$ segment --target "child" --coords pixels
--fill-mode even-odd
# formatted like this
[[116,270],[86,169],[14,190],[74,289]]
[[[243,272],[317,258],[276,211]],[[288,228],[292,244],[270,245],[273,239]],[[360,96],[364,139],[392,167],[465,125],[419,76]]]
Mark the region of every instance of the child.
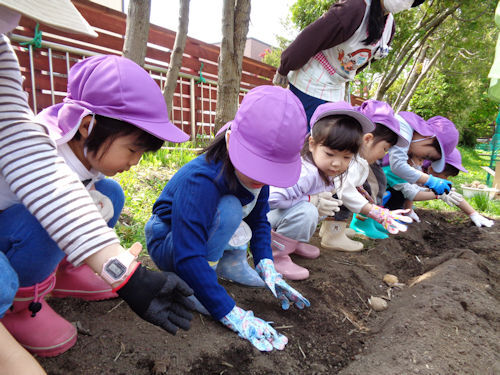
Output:
[[301,310],[310,303],[286,283],[276,271],[273,265],[270,234],[271,229],[266,217],[268,210],[269,184],[285,187],[295,184],[300,174],[300,150],[306,131],[306,117],[300,102],[289,90],[270,86],[262,86],[250,90],[245,96],[235,117],[202,154],[181,168],[168,183],[153,207],[153,214],[145,228],[148,250],[152,258],[160,269],[174,271],[193,288],[196,297],[214,318],[248,340],[261,351],[282,350],[287,342],[287,337],[276,332],[267,322],[253,316],[252,312],[241,309],[218,282],[215,270],[218,261],[243,219],[251,231],[250,247],[257,272],[275,296],[281,300],[282,308],[287,309],[292,302]]
[[[348,170],[346,182],[339,193],[345,207],[354,213],[363,215],[354,215],[350,227],[372,238],[384,238],[388,236],[381,232],[374,223],[378,223],[385,233],[386,229],[389,233],[394,234],[407,229],[403,222],[410,223],[411,219],[402,215],[401,211],[390,211],[376,205],[374,201],[363,188],[364,183],[368,190],[370,190],[366,183],[370,169],[370,165],[383,157],[391,147],[396,145],[402,147],[408,146],[408,141],[400,135],[399,123],[395,118],[392,108],[386,103],[374,100],[368,100],[356,109],[375,123],[375,130],[364,134],[359,154],[352,166]],[[346,251],[356,251],[349,248],[335,237],[331,237],[331,231],[326,230],[322,240],[323,247]]]
[[308,270],[292,262],[289,254],[293,253],[309,258],[315,258],[319,256],[319,249],[308,243],[316,229],[319,220],[324,217],[333,216],[342,202],[332,196],[332,190],[339,189],[341,178],[335,185],[334,178],[345,173],[359,149],[362,134],[373,130],[374,124],[364,115],[358,112],[349,104],[345,102],[323,104],[317,107],[311,119],[311,132],[302,149],[302,168],[299,180],[294,186],[287,188],[271,187],[269,203],[271,210],[268,215],[272,230],[273,255],[276,269],[287,278],[294,280],[306,279],[309,275]]
[[[412,207],[412,201],[418,200],[441,199],[446,199],[451,187],[452,182],[420,172],[423,161],[427,159],[434,160],[431,165],[437,170],[442,171],[444,168],[446,155],[452,152],[458,143],[459,134],[454,125],[450,120],[441,116],[437,116],[430,119],[426,122],[417,115],[406,112],[400,113],[402,119],[407,119],[408,123],[412,123],[414,127],[419,129],[420,134],[425,133],[430,134],[427,142],[424,138],[419,138],[410,146],[407,157],[407,162],[411,169],[422,174],[429,177],[426,183],[422,183],[423,177],[419,178],[416,183],[412,183],[402,178],[393,171],[392,166],[383,166],[387,179],[388,193],[384,200],[384,206],[390,209],[408,208]],[[427,152],[425,145],[430,139],[434,139],[433,147],[428,147]],[[448,189],[440,189],[440,181],[446,181]],[[419,221],[417,216],[412,209],[410,215],[415,221]],[[438,182],[437,189],[432,187],[432,182],[434,178]],[[424,139],[418,146],[413,145],[421,139]],[[439,154],[440,158],[432,157],[432,153]],[[419,185],[419,183],[430,189],[429,191]],[[404,123],[400,120],[400,125]],[[427,183],[431,180],[431,184]]]
[[[447,195],[449,198],[443,201],[449,205],[455,205],[468,215],[474,224],[478,227],[490,227],[494,225],[494,221],[487,219],[474,210],[468,202],[464,199],[462,195],[453,190]],[[446,165],[442,172],[439,173],[434,171],[431,165],[428,165],[428,173],[440,178],[445,178],[445,179],[456,176],[462,171],[468,174],[468,172],[463,166],[461,162],[461,156],[459,150],[455,148],[450,154],[446,156]]]
[[450,151],[455,148],[458,142],[458,133],[454,127],[450,131],[451,137],[437,137],[434,133],[433,129],[419,116],[411,112],[400,112],[396,117],[400,124],[400,134],[409,142],[409,146],[394,146],[389,149],[389,163],[390,169],[385,168],[386,172],[390,170],[391,174],[401,180],[412,184],[416,183],[424,185],[439,195],[449,192],[451,188],[451,182],[427,174],[409,165],[408,160],[414,157],[431,160],[436,169],[440,171],[444,168],[445,150],[443,150],[444,145]]
[[[40,113],[36,120],[47,125],[51,137],[58,147],[58,152],[91,193],[111,227],[116,223],[124,202],[123,191],[113,179],[103,179],[103,175],[112,176],[137,164],[142,154],[160,148],[165,138],[171,141],[185,141],[188,137],[168,121],[167,110],[159,87],[141,67],[126,58],[114,56],[94,56],[75,64],[70,71],[68,79],[68,94],[63,103],[50,107]],[[14,202],[0,214],[0,236],[11,241],[5,252],[11,265],[18,275],[20,286],[11,309],[1,321],[17,340],[31,351],[42,356],[52,356],[60,354],[72,347],[76,341],[76,329],[47,305],[43,297],[54,289],[54,283],[59,291],[54,296],[73,296],[91,300],[107,298],[117,295],[110,289],[110,276],[105,283],[87,266],[73,267],[66,261],[55,277],[54,271],[64,254],[31,213],[22,204]],[[179,323],[181,327],[188,328],[187,320]],[[71,204],[78,206],[81,202],[77,200]],[[58,183],[64,185],[64,179]]]

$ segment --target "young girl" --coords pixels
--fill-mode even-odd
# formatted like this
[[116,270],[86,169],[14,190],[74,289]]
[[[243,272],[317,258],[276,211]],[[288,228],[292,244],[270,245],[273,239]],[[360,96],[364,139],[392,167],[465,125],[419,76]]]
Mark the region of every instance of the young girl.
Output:
[[[144,152],[156,150],[161,147],[164,138],[171,141],[185,141],[188,137],[168,121],[167,110],[159,87],[141,67],[127,59],[115,56],[95,56],[75,64],[70,71],[68,79],[68,94],[63,103],[50,107],[39,114],[36,119],[47,126],[51,137],[58,147],[58,152],[90,192],[111,227],[116,223],[124,202],[123,191],[117,183],[109,179],[103,179],[103,175],[111,176],[125,170],[136,164]],[[67,350],[76,342],[76,329],[47,305],[43,298],[57,286],[56,296],[73,296],[88,299],[101,299],[116,295],[108,285],[123,281],[119,277],[114,280],[105,267],[100,275],[109,282],[104,282],[87,266],[73,267],[67,261],[55,276],[54,271],[64,254],[33,215],[21,204],[13,200],[10,206],[0,214],[0,237],[9,239],[9,245],[4,252],[18,277],[20,286],[11,309],[1,321],[12,335],[24,346],[32,352],[42,356],[55,356]],[[119,258],[114,267],[127,269],[135,257],[127,253],[128,259]],[[187,320],[179,323],[181,327],[188,328]],[[136,266],[137,275],[143,274],[142,268]],[[137,308],[142,311],[149,306],[140,304]],[[79,199],[71,203],[76,206],[83,204]],[[69,183],[65,178],[59,184]],[[59,225],[56,218],[52,225]],[[121,271],[121,278],[127,274]],[[145,296],[147,291],[140,292]]]
[[268,215],[272,230],[273,255],[276,269],[287,278],[294,280],[306,279],[309,275],[308,270],[292,262],[289,254],[294,253],[309,258],[315,258],[319,256],[319,249],[311,245],[307,244],[315,231],[319,220],[324,217],[333,216],[342,202],[332,196],[332,190],[339,189],[339,185],[334,183],[334,178],[344,174],[358,151],[362,134],[373,130],[374,124],[364,115],[355,110],[351,105],[345,102],[327,103],[318,106],[311,119],[311,132],[302,149],[302,167],[300,179],[294,186],[287,188],[271,187],[269,203],[271,210]]
[[306,117],[300,102],[289,90],[270,86],[262,86],[253,89],[246,94],[235,117],[202,154],[181,168],[168,183],[153,207],[153,214],[145,228],[148,250],[152,258],[160,269],[174,271],[193,288],[195,296],[214,318],[248,340],[261,351],[282,350],[288,341],[284,335],[278,334],[269,324],[237,306],[234,301],[218,282],[215,270],[218,262],[236,230],[243,220],[251,231],[250,246],[258,274],[276,297],[281,301],[283,309],[288,309],[291,302],[301,309],[310,303],[285,282],[274,268],[271,248],[270,227],[266,217],[268,210],[269,185],[288,186],[295,184],[300,174],[300,150],[306,131]]
[[[370,169],[370,165],[383,157],[391,147],[395,145],[403,147],[408,146],[408,142],[400,134],[399,122],[395,119],[392,108],[386,103],[374,100],[368,100],[356,109],[375,123],[376,127],[373,131],[363,135],[359,154],[355,161],[348,171],[346,181],[339,193],[345,207],[356,214],[351,222],[351,228],[372,238],[383,238],[388,235],[380,236],[380,231],[376,228],[375,223],[379,223],[383,228],[394,234],[407,229],[403,223],[408,223],[412,221],[409,217],[402,216],[402,211],[390,211],[377,205],[368,193],[364,191],[363,184],[369,189],[366,183]],[[338,235],[332,235],[332,231],[323,228],[322,247],[346,251],[354,251],[339,240]],[[328,224],[326,221],[323,225]]]
[[[454,205],[461,209],[464,213],[468,215],[474,224],[478,227],[490,227],[494,225],[494,221],[486,218],[473,209],[469,203],[464,199],[462,195],[453,190],[447,195],[448,197],[444,202],[451,206]],[[447,155],[445,160],[446,164],[442,172],[435,172],[429,162],[427,172],[437,177],[447,179],[458,175],[462,171],[468,174],[468,171],[463,167],[459,150],[455,148],[451,153]]]
[[[421,166],[424,160],[431,160],[434,170],[441,172],[444,168],[446,154],[451,153],[458,143],[459,134],[454,124],[447,118],[440,116],[433,117],[427,122],[417,115],[410,112],[400,112],[398,117],[402,128],[411,125],[415,129],[411,145],[408,149],[405,160],[407,165],[404,169],[401,163],[401,155],[404,149],[397,146],[392,147],[389,151],[389,164],[383,167],[387,180],[387,186],[388,190],[384,198],[384,206],[390,209],[411,208],[411,203],[404,201],[427,200],[434,192],[434,198],[445,197],[451,190],[451,182],[425,173],[421,171]],[[413,210],[408,214],[417,221],[417,217]],[[421,185],[430,189],[432,191],[425,192]],[[416,181],[415,176],[420,176]]]

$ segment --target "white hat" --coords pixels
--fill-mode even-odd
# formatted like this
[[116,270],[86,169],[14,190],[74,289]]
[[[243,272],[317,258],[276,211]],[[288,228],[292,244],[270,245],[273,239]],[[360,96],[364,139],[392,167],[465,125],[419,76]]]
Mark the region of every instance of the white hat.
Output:
[[67,32],[84,34],[85,35],[95,37],[98,35],[70,1],[69,0],[0,0],[0,7],[5,7],[37,21],[41,23]]

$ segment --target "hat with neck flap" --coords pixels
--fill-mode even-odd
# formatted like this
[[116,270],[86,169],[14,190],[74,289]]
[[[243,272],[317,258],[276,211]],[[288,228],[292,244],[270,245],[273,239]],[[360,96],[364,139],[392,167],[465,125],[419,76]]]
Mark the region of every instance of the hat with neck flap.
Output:
[[88,58],[75,64],[70,70],[68,80],[68,94],[62,103],[51,106],[39,113],[36,119],[49,127],[51,138],[55,140],[57,144],[67,143],[76,134],[83,118],[88,115],[96,114],[127,122],[161,139],[173,142],[183,142],[189,139],[188,135],[175,126],[169,121],[167,107],[160,88],[145,70],[134,62],[124,57],[108,55],[101,55]]

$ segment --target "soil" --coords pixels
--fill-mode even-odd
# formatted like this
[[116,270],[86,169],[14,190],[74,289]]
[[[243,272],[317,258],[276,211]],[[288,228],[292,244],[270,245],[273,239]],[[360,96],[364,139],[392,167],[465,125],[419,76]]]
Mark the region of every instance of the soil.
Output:
[[[500,374],[500,350],[499,339],[500,317],[499,266],[500,250],[499,221],[491,228],[477,228],[463,215],[426,210],[416,210],[423,222],[411,225],[409,231],[383,240],[364,240],[365,251],[353,254],[323,250],[319,259],[311,260],[295,257],[295,262],[310,269],[311,277],[304,281],[290,283],[311,301],[311,307],[303,311],[292,308],[288,311],[282,311],[278,302],[268,290],[247,288],[221,281],[240,307],[253,310],[256,316],[274,322],[275,328],[289,338],[286,350],[263,353],[211,318],[195,313],[191,330],[173,336],[141,320],[120,300],[89,302],[73,299],[50,299],[49,303],[65,318],[78,324],[80,332],[76,346],[56,358],[38,358],[49,374],[302,374],[476,374],[487,375]],[[366,301],[371,296],[383,296],[389,299],[387,311],[374,312]],[[386,273],[395,274],[406,287],[390,288],[381,280]],[[319,246],[317,234],[311,242]]]

